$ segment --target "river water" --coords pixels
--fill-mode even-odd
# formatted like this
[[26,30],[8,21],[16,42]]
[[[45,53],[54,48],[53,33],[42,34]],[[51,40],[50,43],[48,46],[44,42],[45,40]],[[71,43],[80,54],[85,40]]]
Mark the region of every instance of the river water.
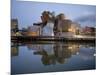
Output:
[[29,42],[27,43],[12,43],[11,50],[11,73],[14,74],[18,74],[33,73],[50,72],[67,71],[82,70],[86,70],[95,69],[96,67],[96,48],[94,43],[79,43],[73,42],[75,43],[69,42],[66,43],[62,42],[33,42],[29,43]]

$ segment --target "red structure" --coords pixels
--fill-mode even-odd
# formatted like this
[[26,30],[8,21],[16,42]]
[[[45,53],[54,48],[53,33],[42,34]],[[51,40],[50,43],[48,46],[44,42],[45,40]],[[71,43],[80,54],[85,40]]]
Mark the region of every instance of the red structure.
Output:
[[83,33],[87,35],[95,35],[96,32],[96,28],[92,27],[85,26],[87,27],[83,28]]

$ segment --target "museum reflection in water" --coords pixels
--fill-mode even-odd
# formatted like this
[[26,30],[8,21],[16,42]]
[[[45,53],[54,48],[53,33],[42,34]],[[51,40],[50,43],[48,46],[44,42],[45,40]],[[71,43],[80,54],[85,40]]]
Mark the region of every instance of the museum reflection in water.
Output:
[[54,64],[55,65],[57,63],[64,64],[66,59],[68,59],[72,57],[73,55],[77,55],[80,54],[84,57],[88,56],[86,57],[89,58],[89,53],[91,57],[92,56],[95,56],[95,50],[92,51],[92,53],[87,51],[86,52],[84,51],[80,51],[80,49],[82,46],[86,48],[90,47],[88,48],[94,47],[94,44],[88,44],[90,45],[85,44],[73,43],[66,43],[56,42],[52,44],[31,44],[33,43],[29,44],[31,43],[27,44],[17,43],[13,43],[12,47],[11,48],[11,53],[12,59],[14,56],[18,56],[19,54],[19,48],[17,47],[22,46],[26,46],[28,50],[33,50],[33,55],[40,55],[41,56],[41,60],[42,64],[47,65]]

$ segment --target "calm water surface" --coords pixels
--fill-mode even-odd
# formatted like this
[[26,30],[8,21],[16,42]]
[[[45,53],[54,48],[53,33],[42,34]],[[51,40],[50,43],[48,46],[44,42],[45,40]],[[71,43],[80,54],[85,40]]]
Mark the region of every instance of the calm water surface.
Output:
[[64,71],[79,70],[84,70],[95,69],[95,48],[96,50],[95,45],[94,43],[72,43],[66,42],[68,43],[57,42],[43,43],[39,44],[41,43],[37,43],[33,42],[35,43],[12,43],[11,50],[11,73],[14,74],[18,74],[31,73],[48,72]]

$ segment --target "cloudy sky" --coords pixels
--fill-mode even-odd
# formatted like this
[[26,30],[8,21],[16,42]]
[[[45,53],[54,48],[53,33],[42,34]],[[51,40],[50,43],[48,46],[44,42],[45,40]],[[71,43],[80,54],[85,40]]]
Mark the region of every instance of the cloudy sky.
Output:
[[45,10],[53,12],[51,11],[54,11],[57,16],[59,13],[64,13],[66,17],[67,18],[71,19],[73,21],[80,23],[82,27],[86,26],[90,26],[95,27],[96,23],[96,6],[92,5],[79,5],[67,4],[51,3],[36,2],[30,1],[21,1],[11,0],[11,17],[12,19],[17,18],[19,23],[19,28],[27,27],[32,25],[34,23],[41,22],[40,15],[41,17],[41,13]]

